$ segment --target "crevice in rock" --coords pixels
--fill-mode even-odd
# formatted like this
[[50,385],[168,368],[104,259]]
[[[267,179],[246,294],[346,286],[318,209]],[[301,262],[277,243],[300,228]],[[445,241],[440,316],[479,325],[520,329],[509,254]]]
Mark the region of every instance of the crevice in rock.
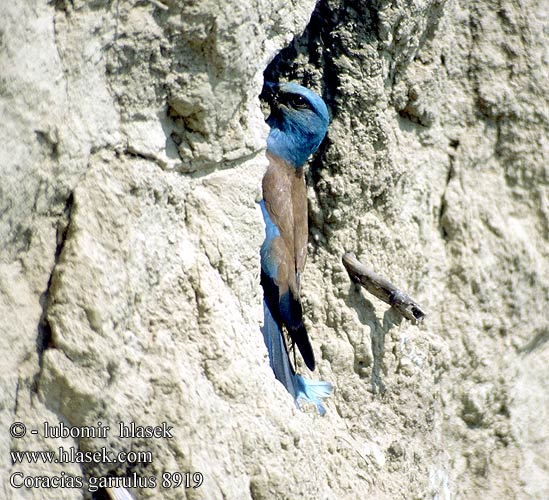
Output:
[[326,0],[319,1],[303,34],[295,37],[293,41],[277,55],[264,71],[264,80],[278,82],[281,78],[291,80],[299,80],[304,86],[313,87],[315,83],[322,87],[321,95],[333,116],[337,115],[338,104],[337,98],[341,72],[338,62],[339,58],[344,55],[351,56],[354,48],[347,45],[348,40],[340,33],[347,22],[356,24],[356,16],[360,19],[362,27],[357,35],[357,44],[377,44],[378,40],[377,30],[379,21],[377,11],[373,5],[369,4],[361,5],[350,0],[345,0],[338,2],[330,2]]
[[[438,216],[438,224],[440,233],[442,238],[445,243],[448,243],[450,239],[450,232],[445,221],[445,216],[447,208],[446,194],[449,184],[455,175],[454,159],[452,155],[450,157],[450,166],[448,170],[444,190],[441,197],[440,206]],[[455,150],[459,144],[459,140],[454,140],[450,142],[450,146]]]
[[161,168],[165,170],[166,165],[158,160],[158,158],[151,154],[144,153],[140,152],[132,147],[133,146],[129,146],[124,150],[124,154],[130,157],[135,158],[151,161],[156,164]]
[[33,390],[36,394],[38,387],[38,381],[42,373],[43,359],[44,352],[49,348],[55,347],[52,342],[52,334],[50,325],[47,316],[48,308],[51,298],[50,293],[53,277],[64,247],[69,229],[74,198],[72,191],[66,201],[63,213],[58,222],[56,237],[56,248],[54,256],[54,264],[51,271],[45,291],[42,293],[39,300],[42,311],[37,330],[36,348],[38,355],[39,369],[33,381]]
[[[374,46],[377,50],[379,43],[378,29],[379,21],[377,5],[365,4],[351,0],[320,0],[313,11],[310,21],[302,34],[295,37],[287,47],[281,50],[264,71],[264,80],[276,83],[287,80],[292,80],[311,88],[319,93],[327,105],[332,121],[337,117],[341,98],[342,77],[346,78],[348,71],[345,61],[366,45]],[[338,168],[339,162],[333,157],[328,162],[326,156],[331,147],[330,130],[318,150],[311,159],[307,171],[307,184],[313,186],[319,211],[325,213],[331,209],[325,205],[326,199],[320,195],[321,172],[326,168]],[[317,227],[322,235],[329,235],[332,231],[326,217],[321,217],[321,226],[309,216],[309,228]],[[354,33],[350,45],[349,32]],[[362,70],[368,72],[368,67]]]
[[441,236],[445,243],[449,241],[449,234],[443,222],[443,219],[447,208],[447,204],[444,195],[442,195],[440,206],[438,218],[439,220],[439,228]]
[[13,415],[17,415],[17,413],[19,405],[19,396],[20,384],[20,380],[19,378],[16,384],[15,394],[14,401],[14,406]]
[[252,160],[264,152],[264,150],[260,150],[249,154],[240,156],[234,160],[224,160],[218,163],[213,163],[206,167],[202,167],[198,170],[191,171],[191,172],[178,170],[182,173],[193,179],[198,179],[206,177],[214,173],[221,172],[227,170],[234,169],[247,162]]

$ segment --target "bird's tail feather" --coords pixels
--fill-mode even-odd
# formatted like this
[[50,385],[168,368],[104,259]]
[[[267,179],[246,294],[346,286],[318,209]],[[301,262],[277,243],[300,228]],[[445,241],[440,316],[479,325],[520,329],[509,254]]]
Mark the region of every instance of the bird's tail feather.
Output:
[[296,400],[303,399],[311,402],[315,404],[320,415],[324,415],[326,411],[322,403],[321,398],[328,397],[331,393],[333,388],[331,383],[325,381],[306,379],[298,374],[296,375],[298,386],[298,392]]
[[303,378],[301,375],[295,373],[290,363],[282,334],[269,309],[265,300],[264,303],[264,324],[262,331],[269,355],[270,363],[276,378],[285,386],[288,391],[294,398],[299,408],[299,399],[314,403],[322,416],[326,411],[320,399],[329,396],[332,390],[331,384],[323,381],[317,381]]

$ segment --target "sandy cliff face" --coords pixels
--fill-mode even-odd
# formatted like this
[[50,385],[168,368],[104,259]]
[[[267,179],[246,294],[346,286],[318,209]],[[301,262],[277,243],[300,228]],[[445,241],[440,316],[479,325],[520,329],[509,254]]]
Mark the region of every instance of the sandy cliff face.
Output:
[[[88,479],[111,475],[161,479],[164,471],[201,472],[205,478],[200,488],[135,488],[135,498],[257,499],[454,498],[547,498],[549,445],[547,376],[549,325],[549,23],[544,2],[356,2],[337,0],[289,2],[65,2],[48,3],[14,2],[0,6],[0,79],[2,146],[0,150],[0,302],[2,363],[0,448],[5,498],[92,499]],[[258,205],[266,132],[258,99],[265,68],[269,77],[297,80],[321,92],[334,116],[328,136],[309,168],[310,232],[309,257],[303,281],[305,313],[319,367],[315,377],[333,382],[335,390],[323,419],[311,411],[299,412],[270,369],[260,330],[259,248],[264,234]],[[426,323],[416,327],[351,284],[340,260],[344,251],[353,251],[364,262],[408,291],[428,312]],[[58,450],[60,446],[78,451],[151,451],[151,463],[11,463],[10,450]],[[15,488],[6,485],[16,471],[28,476],[83,478],[83,488]],[[42,424],[97,427],[99,422],[112,427],[106,438],[45,438]],[[117,425],[132,422],[141,425],[170,424],[174,438],[120,438]],[[23,438],[10,437],[9,425],[22,421],[29,429]]]

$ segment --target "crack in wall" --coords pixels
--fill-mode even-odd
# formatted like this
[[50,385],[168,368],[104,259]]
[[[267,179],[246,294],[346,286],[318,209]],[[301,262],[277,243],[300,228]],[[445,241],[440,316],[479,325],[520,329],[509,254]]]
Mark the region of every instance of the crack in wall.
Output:
[[[438,225],[442,240],[447,244],[451,238],[450,231],[445,220],[445,216],[448,208],[448,204],[446,198],[448,187],[451,181],[455,176],[455,156],[450,154],[450,166],[448,170],[443,192],[441,196],[440,206],[438,216]],[[454,149],[458,149],[459,141],[452,141],[450,145],[455,144]]]
[[54,263],[48,279],[47,287],[41,295],[39,300],[42,310],[37,330],[36,347],[38,358],[39,369],[34,378],[32,390],[37,394],[38,388],[38,382],[42,373],[44,352],[48,349],[53,347],[51,327],[47,318],[49,302],[51,298],[50,291],[54,274],[65,245],[71,220],[71,213],[74,200],[73,192],[71,192],[65,203],[63,214],[58,220],[56,236],[56,248],[54,256]]

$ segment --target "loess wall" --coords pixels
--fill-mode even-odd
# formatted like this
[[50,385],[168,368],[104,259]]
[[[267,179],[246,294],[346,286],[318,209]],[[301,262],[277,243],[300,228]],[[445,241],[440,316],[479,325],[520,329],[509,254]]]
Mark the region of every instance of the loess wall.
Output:
[[[134,499],[416,499],[491,498],[541,499],[549,497],[549,67],[549,18],[544,0],[311,1],[69,0],[23,0],[0,5],[0,329],[0,472],[4,499],[100,499],[87,485],[107,475],[161,478],[165,471],[202,472],[205,481],[199,488],[135,488]],[[310,86],[324,97],[333,118],[328,135],[307,172],[310,232],[308,261],[302,281],[306,322],[318,360],[318,371],[307,376],[331,381],[335,387],[323,418],[311,407],[300,413],[271,371],[260,331],[262,316],[258,253],[264,234],[259,206],[267,130],[259,100],[264,77],[294,81]],[[424,324],[414,325],[350,282],[340,258],[347,251],[406,291],[428,312]],[[11,463],[10,451],[60,449],[152,451],[151,463]],[[28,476],[83,477],[84,488],[13,488],[8,481],[16,471]],[[44,437],[42,425],[112,426],[106,439]],[[119,438],[118,422],[173,426],[173,439]],[[29,431],[23,438],[10,437],[9,426],[22,421]]]

